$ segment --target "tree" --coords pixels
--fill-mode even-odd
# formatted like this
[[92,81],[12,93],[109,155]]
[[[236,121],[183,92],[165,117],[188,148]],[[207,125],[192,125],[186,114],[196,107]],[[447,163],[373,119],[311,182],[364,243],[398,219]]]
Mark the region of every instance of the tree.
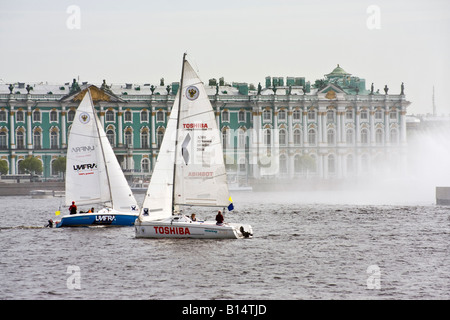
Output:
[[8,164],[6,160],[0,160],[0,174],[6,175],[8,173],[9,167],[8,169]]
[[44,171],[43,170],[42,162],[38,159],[32,156],[30,156],[23,160],[19,163],[19,169],[33,176],[33,174],[40,174]]
[[63,180],[65,179],[66,165],[66,157],[58,157],[57,159],[53,161],[53,168],[56,172],[64,174],[63,175]]

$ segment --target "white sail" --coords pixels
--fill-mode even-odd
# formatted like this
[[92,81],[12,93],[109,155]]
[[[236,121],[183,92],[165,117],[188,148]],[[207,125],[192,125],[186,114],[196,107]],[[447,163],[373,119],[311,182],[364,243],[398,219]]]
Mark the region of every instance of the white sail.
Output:
[[187,60],[184,61],[181,85],[173,106],[146,196],[143,203],[140,217],[141,221],[167,218],[172,215],[174,205],[219,206],[228,206],[229,195],[219,131],[216,124],[214,113],[203,84]]
[[125,178],[115,155],[111,147],[93,106],[89,90],[88,89],[76,112],[69,135],[68,144],[66,168],[66,205],[70,205],[73,200],[78,205],[93,204],[98,203],[116,210],[131,212],[133,206],[137,209],[137,203]]
[[175,152],[175,136],[177,128],[177,120],[179,97],[179,92],[178,92],[170,114],[168,122],[151,179],[142,207],[140,219],[148,219],[153,220],[166,218],[172,216],[173,190],[173,183]]
[[98,130],[108,176],[110,193],[112,204],[112,208],[120,212],[127,212],[134,211],[138,212],[138,206],[134,196],[121,168],[100,121],[96,115]]
[[184,67],[183,87],[181,89],[182,96],[178,135],[177,165],[176,170],[174,200],[176,205],[221,206],[229,206],[229,195],[222,146],[214,112],[203,84],[189,62],[185,60]]
[[100,203],[110,204],[111,198],[109,192],[106,169],[104,162],[97,130],[96,117],[94,110],[91,104],[91,100],[88,91],[77,109],[70,131],[68,139],[67,157],[66,164],[66,205],[70,205],[72,200],[81,205],[85,204]]

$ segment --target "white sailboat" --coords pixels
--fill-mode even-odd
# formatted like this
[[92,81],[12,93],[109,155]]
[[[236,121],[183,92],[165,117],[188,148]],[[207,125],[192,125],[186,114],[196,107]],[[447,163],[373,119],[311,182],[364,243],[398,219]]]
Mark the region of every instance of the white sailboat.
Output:
[[139,213],[139,208],[116,157],[94,108],[89,87],[84,96],[75,114],[68,140],[66,169],[65,200],[67,206],[71,205],[74,200],[76,207],[97,205],[101,207],[100,211],[85,213],[69,214],[62,217],[61,221],[57,223],[55,227],[100,225],[109,226],[132,226]]
[[251,225],[236,223],[228,223],[218,224],[214,221],[193,221],[187,216],[180,214],[180,206],[227,207],[230,203],[221,141],[213,110],[203,84],[194,70],[186,59],[186,53],[183,58],[181,82],[170,116],[154,170],[139,216],[135,223],[136,238],[236,238],[251,237],[253,233]]

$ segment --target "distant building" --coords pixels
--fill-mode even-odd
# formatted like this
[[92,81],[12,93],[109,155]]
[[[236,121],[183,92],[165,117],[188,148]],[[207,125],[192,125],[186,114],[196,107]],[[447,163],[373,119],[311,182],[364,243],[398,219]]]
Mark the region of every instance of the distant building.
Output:
[[[365,80],[348,74],[338,65],[332,72],[312,84],[303,77],[266,77],[264,87],[238,83],[227,85],[223,79],[204,81],[221,131],[226,163],[230,173],[239,179],[336,179],[376,174],[380,164],[388,162],[393,170],[400,170],[405,162],[407,138],[406,129],[406,108],[410,103],[402,92],[390,95],[387,87],[383,93],[366,88]],[[58,85],[16,83],[0,85],[0,158],[7,161],[10,175],[20,174],[18,164],[29,155],[37,156],[44,164],[44,179],[58,177],[52,166],[54,160],[66,154],[67,138],[76,109],[80,101],[79,92],[90,85],[99,117],[125,173],[130,178],[149,178],[154,165],[179,84],[175,81],[169,85],[129,84],[107,86],[105,82],[100,86],[81,84],[75,82]]]

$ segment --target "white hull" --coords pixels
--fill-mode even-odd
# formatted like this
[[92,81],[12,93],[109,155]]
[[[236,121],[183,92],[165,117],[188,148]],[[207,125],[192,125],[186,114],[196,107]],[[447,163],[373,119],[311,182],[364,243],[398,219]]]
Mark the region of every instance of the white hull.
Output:
[[140,221],[138,218],[135,223],[135,232],[137,238],[188,238],[211,239],[228,239],[251,238],[253,233],[252,229],[250,225],[234,223],[225,223],[221,225],[217,225],[214,221],[195,222],[186,217],[174,217],[168,219],[148,221]]

